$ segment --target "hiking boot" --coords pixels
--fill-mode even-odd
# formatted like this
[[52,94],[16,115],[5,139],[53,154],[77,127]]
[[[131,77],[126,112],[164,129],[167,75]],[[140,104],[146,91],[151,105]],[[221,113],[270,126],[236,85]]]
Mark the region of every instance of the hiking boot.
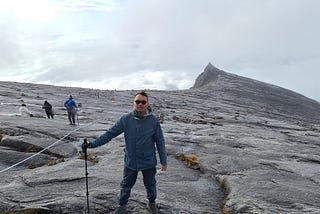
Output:
[[158,213],[157,207],[155,202],[150,202],[149,201],[148,206],[149,213],[155,214],[159,214]]
[[121,205],[116,209],[115,214],[127,214],[126,205]]

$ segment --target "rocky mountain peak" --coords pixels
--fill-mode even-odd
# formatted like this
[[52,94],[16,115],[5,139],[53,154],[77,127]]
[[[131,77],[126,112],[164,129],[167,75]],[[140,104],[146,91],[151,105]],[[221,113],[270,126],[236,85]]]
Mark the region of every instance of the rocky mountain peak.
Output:
[[209,85],[213,83],[218,79],[220,75],[224,73],[223,71],[219,69],[214,66],[209,62],[207,66],[206,66],[204,70],[197,78],[192,88],[194,89],[197,88],[201,88],[205,86]]

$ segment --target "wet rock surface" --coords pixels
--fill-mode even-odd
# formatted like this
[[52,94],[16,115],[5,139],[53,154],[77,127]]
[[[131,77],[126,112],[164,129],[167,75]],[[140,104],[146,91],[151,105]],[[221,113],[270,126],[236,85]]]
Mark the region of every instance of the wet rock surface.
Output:
[[[168,154],[168,172],[157,174],[158,194],[157,204],[161,213],[320,213],[320,207],[320,141],[320,103],[279,87],[238,76],[222,71],[209,64],[190,90],[166,91],[148,90],[153,111],[160,119],[165,136]],[[85,138],[92,139],[103,133],[107,129],[123,114],[131,110],[133,95],[138,91],[109,91],[7,82],[0,83],[0,171],[17,163],[33,155],[30,159],[1,173],[0,186],[0,213],[30,209],[38,213],[84,213],[86,209],[85,167],[79,153],[79,146]],[[121,135],[104,146],[87,151],[94,161],[88,161],[88,170],[90,213],[113,213],[116,207],[123,166],[123,136]],[[146,213],[147,202],[141,174],[140,173],[128,204],[129,213]],[[70,127],[63,104],[70,94],[82,105],[78,114],[78,125]],[[186,162],[177,159],[177,153],[196,156],[201,160],[198,168],[187,167]],[[47,119],[41,107],[45,99],[54,106],[55,119]],[[35,117],[24,117],[17,115],[20,104],[24,102]],[[56,144],[42,152],[41,151],[53,144]]]

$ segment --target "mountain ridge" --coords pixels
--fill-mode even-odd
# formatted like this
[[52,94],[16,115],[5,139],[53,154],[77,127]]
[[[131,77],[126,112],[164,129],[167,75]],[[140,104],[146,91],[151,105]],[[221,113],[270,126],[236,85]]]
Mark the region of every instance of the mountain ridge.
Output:
[[231,74],[216,68],[209,63],[202,73],[197,78],[194,85],[190,90],[209,90],[222,97],[224,93],[228,93],[229,97],[232,97],[231,101],[241,105],[250,107],[254,103],[261,103],[260,108],[266,111],[272,112],[272,108],[278,111],[287,113],[288,114],[295,114],[300,118],[298,119],[307,123],[311,121],[315,123],[320,120],[320,103],[312,99],[291,90],[287,89],[271,84],[233,74]]
[[[319,150],[320,124],[317,116],[319,104],[295,93],[286,91],[279,87],[224,72],[218,69],[219,75],[208,76],[204,86],[185,90],[170,91],[148,90],[152,111],[159,119],[164,132],[168,154],[168,172],[157,174],[158,196],[157,202],[162,214],[183,213],[319,213],[320,185],[320,163]],[[101,90],[6,82],[0,82],[0,171],[28,157],[60,140],[60,142],[46,151],[2,173],[0,181],[0,213],[13,212],[56,213],[83,213],[86,209],[85,173],[84,166],[79,147],[84,138],[91,140],[103,133],[122,115],[132,110],[132,99],[137,90]],[[120,182],[122,177],[124,139],[121,135],[104,146],[88,151],[93,161],[88,163],[90,202],[90,213],[113,213],[116,205]],[[138,179],[128,204],[129,213],[142,213],[146,211],[145,192],[142,181]],[[62,103],[72,94],[76,102],[81,103],[77,126],[70,126]],[[194,168],[190,168],[176,156],[181,153],[198,157],[201,163]],[[53,105],[55,112],[55,119],[46,119],[42,106],[45,99]],[[36,117],[23,117],[17,115],[20,104],[24,102]]]

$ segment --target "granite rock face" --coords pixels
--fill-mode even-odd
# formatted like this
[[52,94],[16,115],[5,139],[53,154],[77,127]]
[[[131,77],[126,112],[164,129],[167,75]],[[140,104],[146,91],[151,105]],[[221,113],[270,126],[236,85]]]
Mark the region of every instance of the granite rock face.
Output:
[[214,85],[217,82],[221,75],[225,75],[225,72],[215,67],[210,63],[209,63],[204,70],[197,78],[192,88],[190,89],[202,88]]
[[[189,90],[169,91],[148,90],[153,111],[162,123],[168,154],[168,172],[157,174],[158,196],[157,202],[161,213],[320,213],[320,141],[320,103],[286,89],[222,71],[209,64],[195,82],[194,86]],[[0,175],[0,213],[11,211],[31,210],[36,213],[85,213],[86,203],[85,169],[79,146],[85,138],[92,139],[100,135],[107,129],[123,114],[132,110],[133,95],[138,91],[110,91],[8,82],[1,82],[0,87]],[[121,135],[104,146],[89,150],[88,170],[90,213],[113,213],[116,207],[123,166],[123,136]],[[129,213],[146,213],[146,195],[140,173],[128,204]],[[70,126],[62,103],[72,94],[76,102],[81,104],[78,114],[78,126]],[[200,159],[200,164],[196,167],[187,167],[187,163],[176,158],[179,153],[194,155]],[[41,105],[47,99],[54,107],[55,119],[47,119]],[[25,102],[36,117],[24,117],[17,115],[20,104]],[[14,166],[22,160],[27,160]]]

